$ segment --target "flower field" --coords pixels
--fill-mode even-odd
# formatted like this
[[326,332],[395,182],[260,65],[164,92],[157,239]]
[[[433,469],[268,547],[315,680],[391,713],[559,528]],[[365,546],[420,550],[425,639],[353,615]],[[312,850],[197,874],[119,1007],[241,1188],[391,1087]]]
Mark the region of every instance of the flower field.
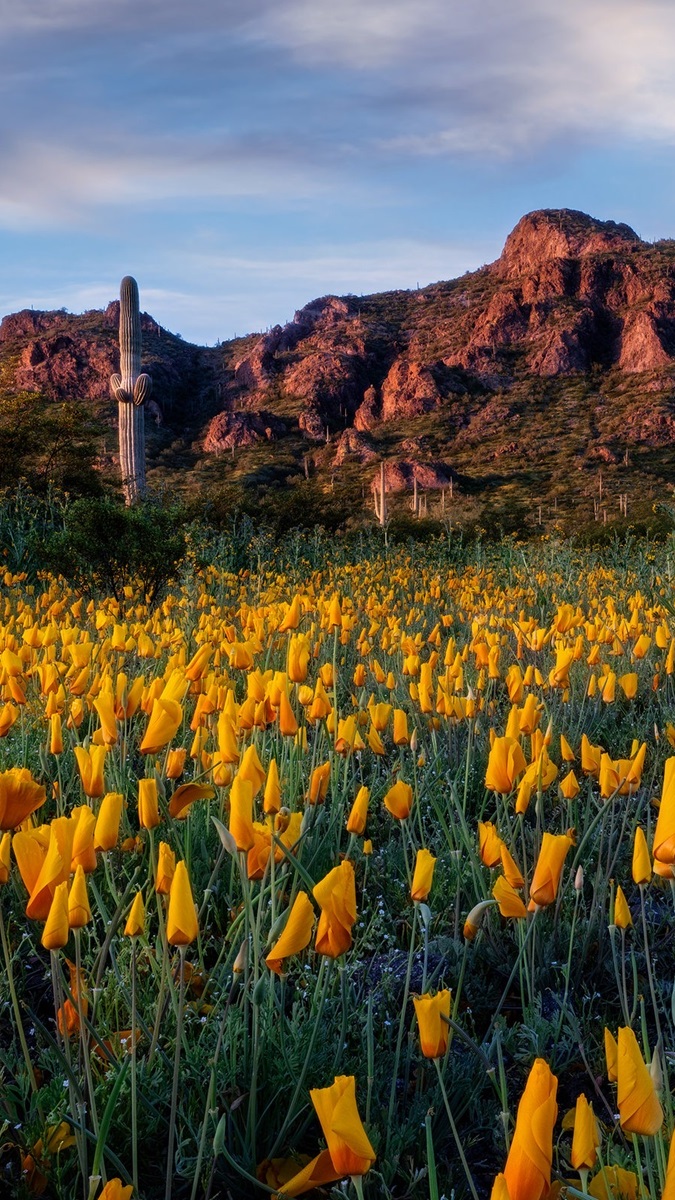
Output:
[[280,555],[240,572],[194,565],[154,606],[130,584],[117,597],[78,593],[62,579],[5,572],[0,591],[0,1049],[0,1195],[114,1200],[299,1195],[537,1200],[547,1195],[675,1198],[674,1103],[669,1080],[675,1060],[675,596],[667,545],[598,555],[566,546],[504,544],[451,561],[436,548],[383,548],[351,557],[327,550],[322,566]]

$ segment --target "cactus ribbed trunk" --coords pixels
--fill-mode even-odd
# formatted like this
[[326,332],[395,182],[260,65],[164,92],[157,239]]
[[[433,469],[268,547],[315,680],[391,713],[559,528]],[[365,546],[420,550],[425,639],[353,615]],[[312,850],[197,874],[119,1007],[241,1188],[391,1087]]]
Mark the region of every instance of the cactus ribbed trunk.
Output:
[[127,506],[132,505],[142,498],[146,488],[145,469],[145,420],[144,407],[120,401],[118,405],[118,416],[120,463],[123,490]]
[[119,323],[120,373],[112,376],[110,382],[112,395],[118,402],[118,416],[120,463],[122,483],[126,504],[131,505],[141,499],[145,491],[145,440],[144,403],[151,391],[151,381],[149,375],[141,373],[141,353],[142,345],[138,286],[134,278],[127,276],[122,280],[120,290],[120,319]]

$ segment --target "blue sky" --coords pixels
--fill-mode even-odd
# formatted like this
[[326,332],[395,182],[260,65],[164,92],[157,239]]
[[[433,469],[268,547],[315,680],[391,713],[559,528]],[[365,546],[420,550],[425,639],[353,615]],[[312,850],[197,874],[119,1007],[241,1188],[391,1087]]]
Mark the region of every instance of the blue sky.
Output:
[[131,272],[139,281],[142,305],[167,327],[203,344],[282,323],[315,295],[376,292],[453,277],[498,257],[506,235],[523,213],[539,207],[572,207],[631,224],[646,240],[675,235],[675,6],[671,0],[314,0],[45,0],[0,0],[0,314],[27,307],[101,308],[116,295],[121,276]]

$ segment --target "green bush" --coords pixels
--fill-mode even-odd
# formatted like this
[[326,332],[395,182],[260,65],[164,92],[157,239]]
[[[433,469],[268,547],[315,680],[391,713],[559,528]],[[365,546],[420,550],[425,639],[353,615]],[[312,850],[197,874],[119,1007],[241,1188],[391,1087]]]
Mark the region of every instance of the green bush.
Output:
[[123,598],[125,587],[139,579],[150,604],[156,602],[170,581],[175,577],[186,552],[187,540],[184,511],[179,505],[165,506],[151,499],[127,509],[112,497],[75,500],[66,510],[63,529],[47,536],[44,546],[44,566],[68,578],[83,592],[90,594],[97,590],[108,591],[119,601]]

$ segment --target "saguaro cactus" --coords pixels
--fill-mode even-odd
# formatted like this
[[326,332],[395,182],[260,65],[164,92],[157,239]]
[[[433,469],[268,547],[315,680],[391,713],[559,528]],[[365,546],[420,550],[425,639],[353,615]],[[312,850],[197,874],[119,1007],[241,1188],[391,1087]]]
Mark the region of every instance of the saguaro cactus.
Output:
[[118,401],[118,417],[120,460],[123,489],[127,505],[131,505],[141,498],[145,490],[145,444],[144,403],[150,394],[152,386],[151,378],[140,371],[142,345],[138,286],[134,278],[127,276],[122,279],[120,287],[120,310],[119,333],[120,355],[120,374],[112,374],[110,381],[111,395]]

